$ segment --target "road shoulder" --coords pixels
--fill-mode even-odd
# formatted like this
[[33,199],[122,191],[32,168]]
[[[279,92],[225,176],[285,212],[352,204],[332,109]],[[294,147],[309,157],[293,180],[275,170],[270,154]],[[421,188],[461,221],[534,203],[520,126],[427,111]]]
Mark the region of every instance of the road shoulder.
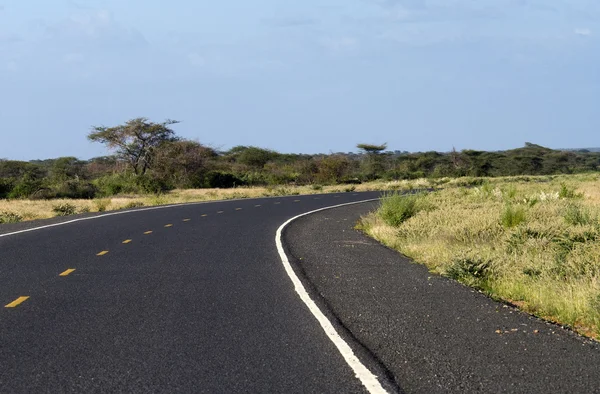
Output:
[[291,223],[284,233],[284,241],[291,262],[313,293],[355,340],[390,372],[405,392],[600,392],[600,348],[597,343],[582,338],[568,331],[530,316],[487,297],[458,283],[429,273],[426,268],[412,262],[352,228],[361,215],[375,208],[373,202],[324,211],[303,217]]

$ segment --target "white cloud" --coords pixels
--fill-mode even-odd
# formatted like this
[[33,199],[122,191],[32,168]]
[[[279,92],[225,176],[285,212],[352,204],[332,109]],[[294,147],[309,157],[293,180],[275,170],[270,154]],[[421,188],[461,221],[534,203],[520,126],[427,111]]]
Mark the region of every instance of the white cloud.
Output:
[[590,29],[586,28],[578,28],[574,30],[574,32],[575,34],[583,36],[590,36],[592,35],[592,31]]

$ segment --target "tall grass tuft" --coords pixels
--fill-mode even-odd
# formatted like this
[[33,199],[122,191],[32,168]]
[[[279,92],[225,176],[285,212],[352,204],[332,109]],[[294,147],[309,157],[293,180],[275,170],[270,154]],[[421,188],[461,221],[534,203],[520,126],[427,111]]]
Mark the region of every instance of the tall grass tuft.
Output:
[[506,228],[511,228],[516,227],[522,223],[526,221],[526,213],[524,207],[520,206],[515,206],[511,204],[507,204],[502,212],[501,217],[501,221],[502,225]]
[[418,203],[422,195],[406,195],[399,193],[392,193],[384,196],[377,213],[384,222],[389,225],[394,227],[398,227],[407,220],[416,215],[420,209]]
[[570,204],[567,208],[564,217],[565,220],[568,224],[577,226],[580,225],[587,225],[592,223],[593,219],[588,210],[583,208],[578,205],[574,204]]

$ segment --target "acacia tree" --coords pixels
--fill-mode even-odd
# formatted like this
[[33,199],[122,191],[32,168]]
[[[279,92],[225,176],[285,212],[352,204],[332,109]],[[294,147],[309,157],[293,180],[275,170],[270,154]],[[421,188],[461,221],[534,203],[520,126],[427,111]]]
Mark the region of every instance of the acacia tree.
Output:
[[167,120],[162,123],[155,123],[151,122],[146,118],[138,118],[127,121],[124,125],[109,128],[105,127],[93,127],[87,138],[91,141],[106,144],[109,149],[116,151],[117,155],[126,160],[129,165],[136,175],[144,175],[151,166],[155,149],[165,142],[173,142],[178,140],[174,132],[169,126],[180,122],[173,120]]
[[387,144],[377,145],[361,143],[357,145],[357,148],[367,154],[367,159],[365,163],[366,176],[370,179],[374,179],[381,174],[384,170],[383,156],[382,152],[387,148]]

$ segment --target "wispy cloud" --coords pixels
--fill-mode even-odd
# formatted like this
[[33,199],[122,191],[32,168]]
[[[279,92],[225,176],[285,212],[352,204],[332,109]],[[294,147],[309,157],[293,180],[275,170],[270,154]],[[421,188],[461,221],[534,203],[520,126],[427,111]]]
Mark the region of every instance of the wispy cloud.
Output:
[[590,29],[586,28],[577,28],[573,31],[576,35],[585,36],[590,36],[592,35],[592,31]]

